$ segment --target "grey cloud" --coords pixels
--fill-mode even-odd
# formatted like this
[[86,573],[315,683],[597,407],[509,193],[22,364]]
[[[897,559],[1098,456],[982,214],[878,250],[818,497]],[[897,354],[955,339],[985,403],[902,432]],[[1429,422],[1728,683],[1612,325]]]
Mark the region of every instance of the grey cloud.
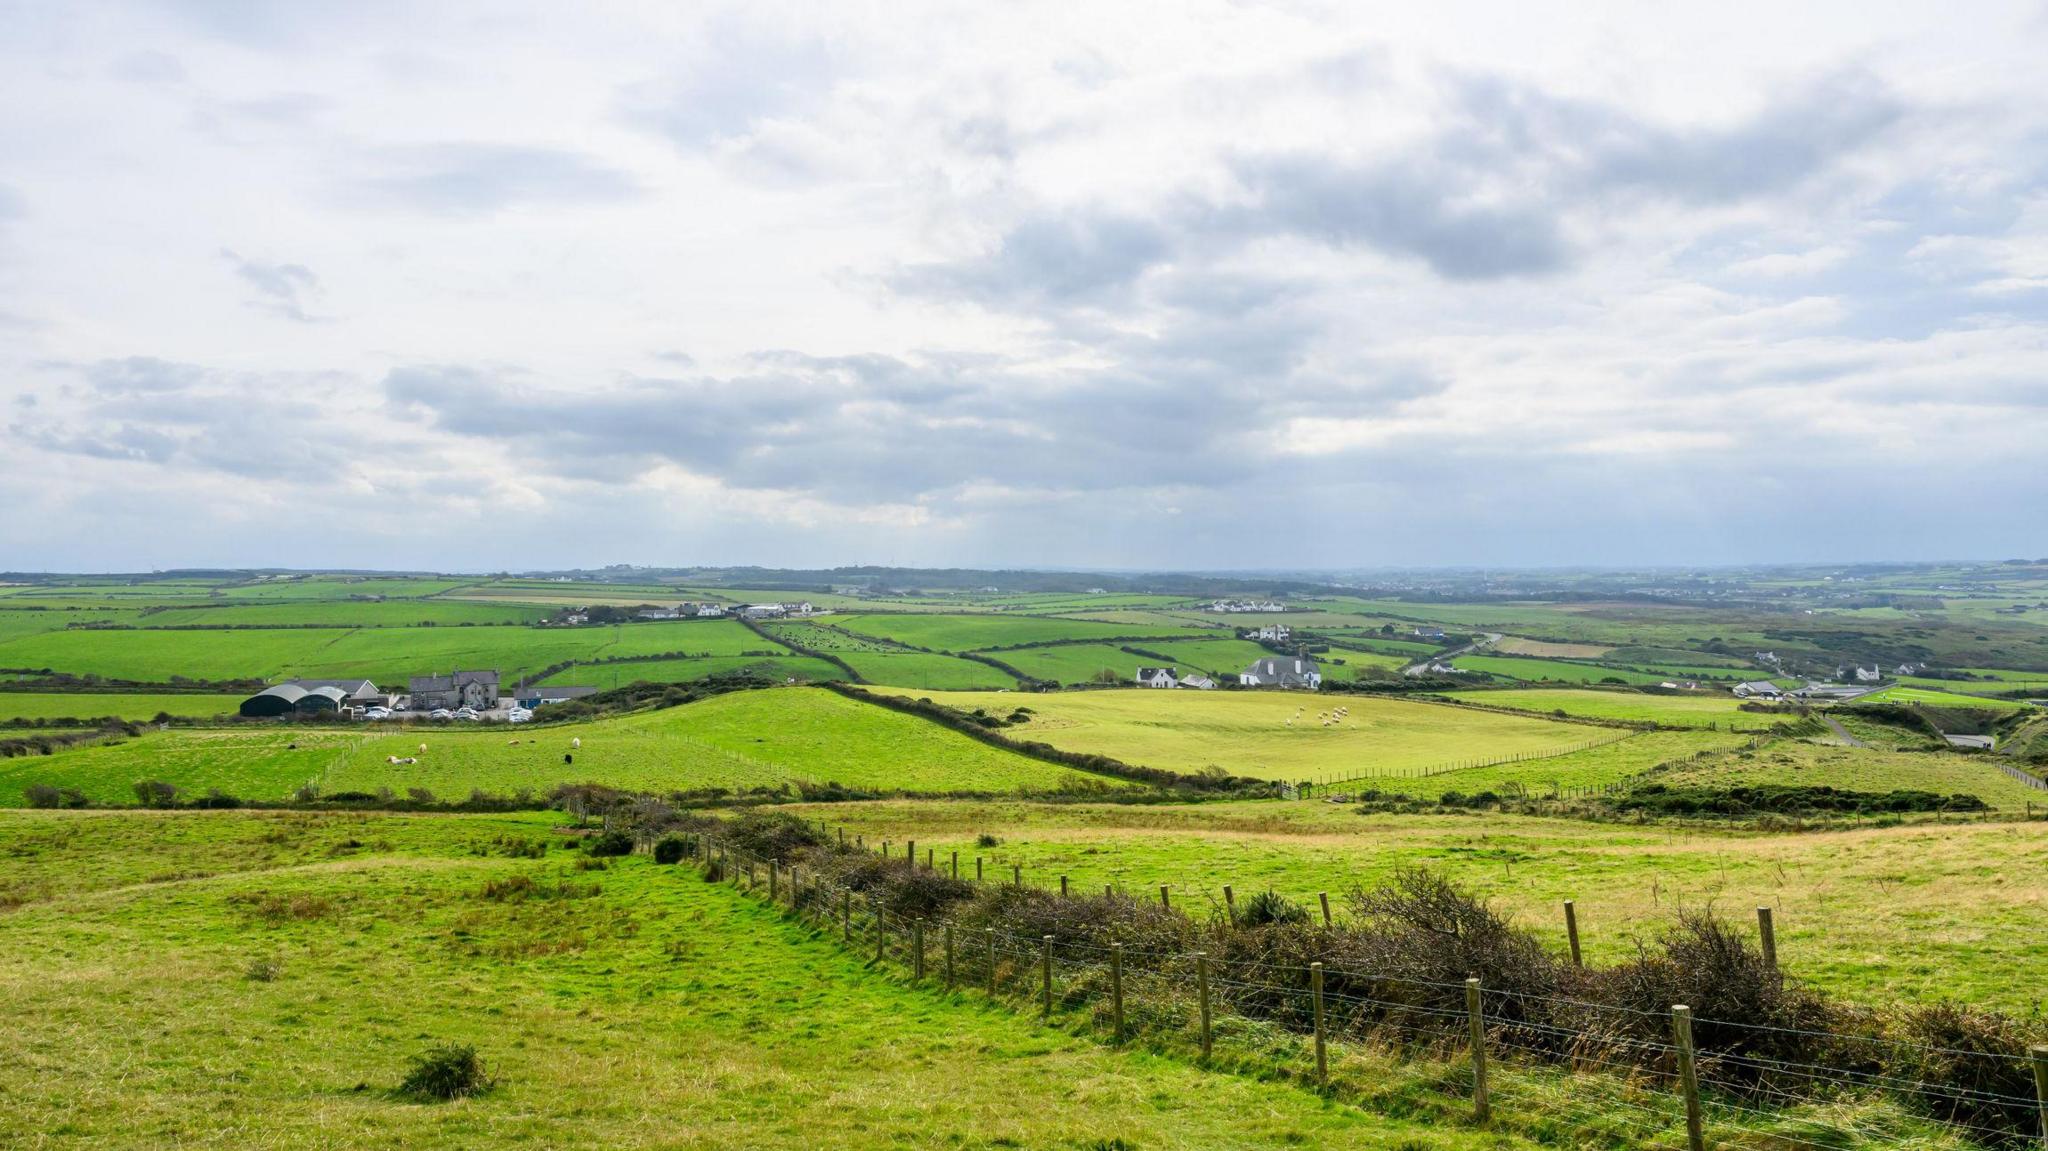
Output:
[[838,73],[837,61],[822,39],[783,28],[762,28],[729,18],[711,27],[693,57],[676,65],[672,75],[626,86],[619,95],[620,109],[626,121],[660,135],[684,150],[698,150],[718,141],[746,134],[759,120],[804,109],[830,89]]
[[137,356],[99,361],[81,366],[78,371],[97,393],[109,396],[131,396],[141,394],[185,391],[201,384],[206,379],[206,371],[194,365],[149,357]]
[[356,187],[374,201],[427,211],[455,215],[488,214],[518,206],[559,206],[613,202],[635,197],[640,189],[627,174],[574,152],[548,148],[469,143],[453,143],[386,150],[368,159],[382,171],[359,180]]
[[304,297],[319,291],[318,277],[304,265],[294,263],[274,264],[246,259],[232,250],[222,249],[221,256],[230,264],[237,276],[257,290],[264,297],[260,305],[274,313],[299,322],[312,322],[317,318],[307,313]]
[[894,282],[904,290],[933,295],[962,295],[984,302],[1102,303],[1110,293],[1126,286],[1149,267],[1166,259],[1172,249],[1170,236],[1162,225],[1131,216],[1097,211],[1046,213],[1028,218],[1004,235],[996,249],[985,258],[950,264],[915,266],[898,273]]

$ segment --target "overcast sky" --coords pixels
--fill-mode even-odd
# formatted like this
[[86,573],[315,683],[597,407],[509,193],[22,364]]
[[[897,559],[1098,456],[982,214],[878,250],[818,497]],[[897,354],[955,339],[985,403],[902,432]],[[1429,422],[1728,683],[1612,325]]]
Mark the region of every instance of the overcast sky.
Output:
[[1438,564],[1678,563],[2048,555],[2048,5],[2030,4],[1401,4],[559,5],[0,2],[0,570],[262,565],[489,569],[635,562],[1273,568]]

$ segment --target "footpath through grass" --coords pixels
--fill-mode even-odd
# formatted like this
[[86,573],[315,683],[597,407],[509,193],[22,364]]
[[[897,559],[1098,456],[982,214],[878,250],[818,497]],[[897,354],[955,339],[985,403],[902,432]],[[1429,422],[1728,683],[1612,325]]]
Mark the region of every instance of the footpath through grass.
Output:
[[[0,884],[52,889],[9,913],[0,940],[0,997],[9,1018],[8,1056],[0,1062],[0,1144],[29,1145],[315,1148],[666,1147],[1147,1148],[1362,1146],[1449,1151],[1527,1146],[1511,1138],[1379,1117],[1283,1083],[1218,1072],[1044,1028],[1014,1009],[909,988],[755,900],[640,856],[581,871],[546,817],[319,816],[235,813],[0,813]],[[411,1056],[438,1041],[473,1044],[498,1082],[489,1094],[429,1105],[392,1096]],[[551,843],[538,858],[508,858],[506,843]]]

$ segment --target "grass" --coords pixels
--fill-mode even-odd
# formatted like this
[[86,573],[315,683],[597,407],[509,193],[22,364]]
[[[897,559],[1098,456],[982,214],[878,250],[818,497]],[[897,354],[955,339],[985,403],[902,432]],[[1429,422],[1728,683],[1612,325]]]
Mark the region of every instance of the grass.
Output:
[[1902,686],[1893,686],[1856,698],[1856,703],[1894,703],[1988,710],[2019,710],[2031,707],[2026,702],[1960,694],[1950,691]]
[[1432,800],[1452,791],[1469,796],[1488,791],[1501,795],[1520,794],[1543,797],[1557,790],[1596,788],[1617,782],[1660,765],[1685,761],[1697,754],[1730,750],[1747,742],[1747,737],[1725,732],[1647,732],[1583,750],[1528,761],[1459,769],[1416,779],[1374,780],[1357,786]]
[[[131,802],[134,781],[158,778],[195,793],[211,787],[251,800],[281,800],[309,782],[327,793],[422,787],[445,799],[460,799],[476,789],[502,794],[526,787],[542,793],[559,784],[590,782],[657,792],[708,787],[775,787],[798,780],[876,789],[1005,791],[1054,787],[1079,773],[975,741],[933,723],[816,689],[786,688],[728,694],[688,705],[584,724],[544,728],[458,727],[400,731],[284,727],[178,730],[37,757],[0,760],[0,802],[20,804],[23,787],[39,783],[76,787],[98,802]],[[418,758],[415,765],[390,765],[390,756]]]
[[1656,684],[1666,676],[1595,665],[1529,658],[1468,655],[1456,657],[1451,663],[1455,667],[1526,682],[1555,681],[1578,683],[1597,683],[1611,679],[1630,684]]
[[907,615],[851,615],[837,618],[834,625],[853,632],[890,639],[912,646],[940,651],[970,651],[1052,641],[1120,638],[1136,635],[1164,637],[1214,634],[1196,627],[1159,625],[1146,626],[1003,614],[933,614]]
[[2048,795],[2019,783],[1999,771],[1991,757],[1947,752],[1892,751],[1879,748],[1858,749],[1779,739],[1757,751],[1738,754],[1660,776],[1657,781],[1671,785],[1724,787],[1742,784],[1776,784],[1831,787],[1873,792],[1911,789],[1947,794],[1973,794],[1994,808],[2010,811],[2048,806]]
[[13,719],[100,718],[111,716],[131,720],[148,720],[163,712],[178,717],[210,717],[235,714],[245,696],[232,695],[0,692],[0,722]]
[[325,625],[351,627],[415,626],[428,623],[445,626],[536,623],[550,614],[545,607],[479,603],[444,600],[408,600],[342,601],[295,601],[268,603],[226,602],[208,606],[181,607],[151,611],[137,621],[140,626],[152,628],[180,627],[279,626]]
[[1275,655],[1255,642],[1232,639],[1207,639],[1141,642],[1132,645],[1169,656],[1184,670],[1201,670],[1219,679],[1233,680],[1255,661]]
[[[811,813],[866,835],[961,852],[964,867],[979,854],[998,875],[1021,863],[1027,883],[1056,888],[1061,873],[1085,891],[1109,884],[1155,896],[1159,884],[1171,884],[1176,904],[1198,910],[1222,905],[1222,885],[1233,884],[1239,901],[1268,888],[1313,907],[1318,890],[1338,898],[1355,884],[1382,881],[1400,867],[1430,866],[1479,891],[1563,952],[1562,900],[1575,899],[1587,959],[1604,964],[1632,955],[1636,935],[1657,932],[1683,908],[1710,908],[1746,921],[1760,904],[1774,907],[1780,956],[1796,976],[1866,1002],[1947,998],[2023,1011],[2048,1004],[2048,949],[2038,946],[2040,925],[2048,915],[2048,823],[1952,823],[1786,834],[1582,822],[1497,814],[1360,816],[1350,807],[1314,802],[1241,802],[1167,807],[913,801],[812,807]],[[974,846],[984,832],[1001,840],[994,849]]]
[[[1233,774],[1269,779],[1298,780],[1373,771],[1398,771],[1457,761],[1557,750],[1612,733],[1548,720],[1400,700],[1274,692],[1157,691],[1136,689],[1042,694],[930,693],[935,702],[970,711],[979,706],[1000,715],[1021,704],[1034,712],[1028,723],[1006,730],[1011,737],[1044,742],[1065,750],[1104,754],[1126,762],[1184,772],[1217,766]],[[1347,706],[1350,716],[1333,727],[1322,727],[1317,713]]]
[[1121,651],[1117,646],[1106,644],[1062,644],[1003,652],[997,658],[1035,678],[1063,684],[1086,684],[1094,681],[1097,673],[1106,669],[1115,675],[1117,682],[1131,683],[1138,667],[1154,665],[1159,661]]
[[1016,680],[997,669],[977,662],[948,655],[898,651],[882,652],[847,651],[835,653],[870,683],[933,690],[971,690],[1016,687]]
[[1600,645],[1548,642],[1507,635],[1495,645],[1496,649],[1506,654],[1548,658],[1579,659],[1598,659],[1615,649]]
[[173,675],[212,680],[298,676],[321,678],[364,677],[395,686],[411,675],[448,671],[452,668],[496,668],[509,680],[570,660],[683,652],[699,655],[734,655],[777,647],[734,621],[711,620],[578,628],[473,627],[381,627],[350,629],[69,631],[28,636],[0,643],[0,666],[53,669],[60,672],[142,681],[162,681]]
[[1571,716],[1650,722],[1676,726],[1765,727],[1776,721],[1778,717],[1739,710],[1740,699],[1717,693],[1651,694],[1621,691],[1557,689],[1503,689],[1452,692],[1450,697],[1478,704],[1545,713],[1560,711]]
[[[11,914],[0,940],[0,996],[9,1006],[9,1058],[0,1064],[0,1128],[18,1142],[87,1146],[496,1148],[517,1146],[749,1148],[806,1146],[1144,1148],[1378,1146],[1427,1151],[1527,1147],[1520,1140],[1334,1106],[1301,1086],[1215,1071],[1043,1027],[1021,1010],[908,987],[754,899],[640,857],[582,874],[559,845],[537,860],[496,855],[499,838],[561,842],[548,818],[215,815],[0,815],[0,885],[46,892]],[[414,1055],[444,1043],[474,1046],[498,1084],[477,1098],[428,1105],[394,1093]],[[566,898],[487,899],[484,885],[522,877]]]
[[643,680],[651,682],[686,682],[712,675],[742,672],[773,678],[792,678],[813,682],[847,679],[845,671],[825,660],[797,655],[765,656],[724,655],[572,666],[541,681],[553,685],[576,685],[609,688]]

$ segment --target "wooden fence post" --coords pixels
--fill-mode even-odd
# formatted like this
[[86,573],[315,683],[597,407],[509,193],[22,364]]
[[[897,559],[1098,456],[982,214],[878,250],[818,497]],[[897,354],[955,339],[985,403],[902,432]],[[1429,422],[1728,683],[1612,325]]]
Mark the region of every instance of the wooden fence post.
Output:
[[1332,927],[1333,921],[1329,899],[1326,891],[1318,893],[1323,921],[1326,928]]
[[954,936],[954,928],[950,919],[944,926],[944,960],[945,986],[949,992],[955,987]]
[[1567,899],[1563,905],[1571,959],[1574,968],[1582,966],[1581,948],[1575,910],[1575,902]]
[[1053,1003],[1052,976],[1052,949],[1054,937],[1049,934],[1042,938],[1042,979],[1043,1009],[1045,1018],[1049,1020],[1051,1016]]
[[1021,864],[1013,864],[1013,886],[1021,887]]
[[984,878],[983,869],[983,859],[979,856],[975,856],[975,879],[977,883],[981,882]]
[[1466,1002],[1470,1033],[1470,1047],[1474,1078],[1474,1122],[1485,1123],[1490,1115],[1484,1021],[1480,978],[1472,977],[1466,980]]
[[1112,1001],[1115,1043],[1121,1045],[1125,1039],[1122,979],[1122,968],[1123,944],[1114,941],[1111,945],[1111,967]]
[[1062,898],[1068,897],[1069,891],[1069,877],[1063,873],[1060,877],[1060,893]]
[[1225,884],[1223,888],[1227,919],[1233,924],[1236,922],[1235,913],[1234,893],[1231,885]]
[[1200,1044],[1202,1053],[1206,1058],[1211,1052],[1211,1010],[1208,954],[1204,951],[1197,951],[1196,956],[1200,1011]]
[[2029,1048],[2037,1099],[2037,1109],[2039,1113],[2041,1143],[2044,1149],[2048,1149],[2048,1045],[2034,1045]]
[[936,873],[935,862],[935,849],[927,848],[926,871]]
[[1310,964],[1311,986],[1314,1023],[1314,1042],[1317,1082],[1322,1084],[1327,1082],[1327,1071],[1325,1035],[1324,984],[1324,966],[1318,961]]
[[915,871],[916,867],[915,848],[915,839],[906,840],[906,866],[908,870]]
[[959,877],[959,867],[958,850],[953,850],[950,854],[950,870],[951,878],[957,880]]
[[1159,888],[1162,909],[1171,911],[1171,907],[1169,889],[1169,885],[1165,884],[1161,884]]
[[1772,908],[1765,906],[1758,906],[1757,911],[1762,956],[1767,966],[1775,972],[1778,968],[1778,962],[1776,949]]
[[921,982],[924,976],[925,958],[924,935],[925,918],[918,917],[913,920],[912,938],[913,942],[913,982]]
[[1685,1102],[1688,1145],[1690,1151],[1705,1151],[1703,1128],[1691,1024],[1691,1008],[1685,1005],[1674,1005],[1671,1010],[1674,1041],[1677,1051],[1680,1086]]

